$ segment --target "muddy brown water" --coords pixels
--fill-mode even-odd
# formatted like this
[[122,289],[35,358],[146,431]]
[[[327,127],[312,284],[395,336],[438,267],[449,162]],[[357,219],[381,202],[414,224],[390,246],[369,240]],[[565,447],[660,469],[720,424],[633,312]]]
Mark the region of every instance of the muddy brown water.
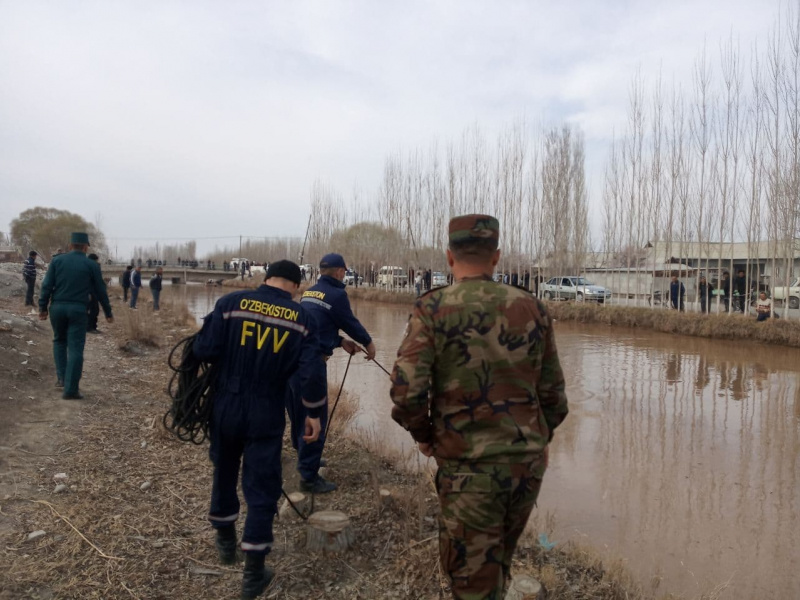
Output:
[[[645,587],[660,579],[659,591],[696,596],[727,584],[719,599],[800,599],[800,350],[693,338],[651,332],[563,322],[556,325],[558,349],[567,378],[571,414],[555,435],[534,528],[552,527],[550,541],[574,541],[597,548],[603,556],[621,558]],[[415,455],[407,433],[390,420],[389,379],[377,366],[354,357],[344,388],[358,399],[360,410],[353,425],[374,445],[395,454]],[[378,349],[377,360],[390,370],[409,312],[407,307],[357,302],[353,310],[373,336]],[[223,290],[178,285],[171,293],[186,299],[195,315],[207,314]],[[338,385],[346,369],[347,355],[340,351],[329,363],[330,380]]]

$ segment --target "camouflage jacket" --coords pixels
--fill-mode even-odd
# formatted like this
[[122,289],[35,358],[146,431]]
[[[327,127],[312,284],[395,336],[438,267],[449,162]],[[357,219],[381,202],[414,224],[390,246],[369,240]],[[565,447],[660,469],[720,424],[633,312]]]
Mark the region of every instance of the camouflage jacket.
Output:
[[449,287],[433,290],[419,299],[415,306],[392,373],[392,418],[412,433],[417,442],[434,443],[434,457],[442,459],[510,463],[527,461],[544,450],[555,429],[568,414],[564,378],[557,354],[552,326],[543,304],[524,290],[480,278],[462,280]]

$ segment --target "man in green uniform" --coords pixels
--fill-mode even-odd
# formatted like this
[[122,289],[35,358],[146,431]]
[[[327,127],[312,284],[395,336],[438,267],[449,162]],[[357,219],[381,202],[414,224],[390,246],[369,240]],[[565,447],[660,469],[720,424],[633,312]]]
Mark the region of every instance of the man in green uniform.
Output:
[[537,498],[547,463],[547,445],[568,412],[564,378],[555,347],[552,324],[543,304],[525,290],[493,282],[491,276],[499,259],[499,222],[488,215],[465,215],[450,220],[447,258],[455,280],[452,286],[434,289],[417,300],[392,373],[392,418],[410,432],[423,454],[436,458],[438,468],[436,483],[441,509],[439,520],[440,559],[456,600],[502,600],[509,580],[512,555]]
[[79,387],[83,363],[83,352],[85,343],[88,317],[87,312],[87,302],[90,294],[99,300],[108,322],[113,322],[112,312],[99,264],[85,256],[90,241],[86,233],[71,233],[70,252],[53,257],[41,287],[39,302],[39,320],[46,320],[49,314],[54,334],[54,357],[57,375],[57,387],[64,387],[62,398],[67,399],[83,399]]

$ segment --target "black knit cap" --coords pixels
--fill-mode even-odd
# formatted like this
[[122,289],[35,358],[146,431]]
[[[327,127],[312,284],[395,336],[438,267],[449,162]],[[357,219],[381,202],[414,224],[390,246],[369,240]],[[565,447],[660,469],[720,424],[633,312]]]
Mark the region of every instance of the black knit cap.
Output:
[[284,259],[271,263],[268,268],[265,279],[268,279],[274,277],[279,277],[290,281],[298,285],[301,283],[301,274],[300,267],[292,261],[286,260]]

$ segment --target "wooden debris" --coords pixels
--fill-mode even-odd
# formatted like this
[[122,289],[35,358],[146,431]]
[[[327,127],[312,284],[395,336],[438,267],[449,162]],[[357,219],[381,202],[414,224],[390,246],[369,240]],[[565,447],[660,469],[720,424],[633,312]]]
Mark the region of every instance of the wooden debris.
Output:
[[355,540],[349,519],[344,513],[337,511],[319,511],[310,516],[307,523],[307,549],[312,551],[337,552],[347,551]]
[[512,577],[512,582],[506,596],[506,600],[543,600],[544,596],[543,586],[535,579],[527,575],[517,575]]
[[[288,497],[300,513],[306,514],[308,509],[309,501],[309,497],[300,492],[288,493]],[[300,519],[300,517],[285,498],[284,499],[279,508],[279,520],[296,519]]]

